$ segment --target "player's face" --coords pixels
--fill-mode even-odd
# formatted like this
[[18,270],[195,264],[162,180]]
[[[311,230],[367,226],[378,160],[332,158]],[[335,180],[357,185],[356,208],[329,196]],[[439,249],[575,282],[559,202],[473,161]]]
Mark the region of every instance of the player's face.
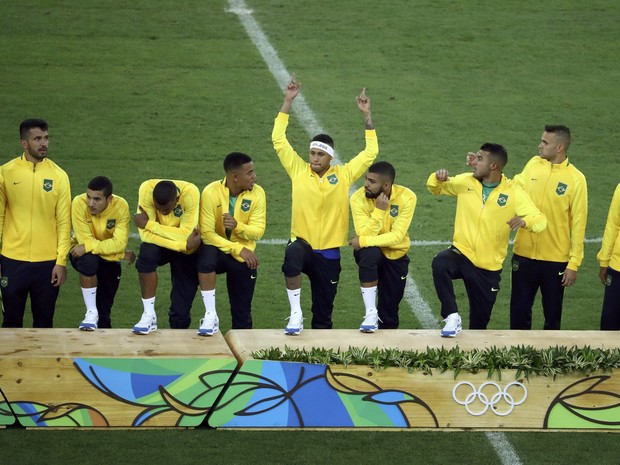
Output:
[[86,198],[88,207],[91,215],[95,215],[99,214],[105,210],[111,201],[112,197],[111,194],[109,197],[105,197],[103,191],[96,191],[87,189],[86,194]]
[[366,175],[366,180],[364,185],[365,193],[366,198],[375,199],[384,191],[385,183],[380,175],[381,174],[368,172]]
[[157,211],[158,211],[163,215],[167,215],[171,213],[175,208],[177,204],[178,198],[178,197],[173,199],[166,204],[161,205],[154,201],[154,205]]
[[38,162],[43,160],[47,157],[49,139],[47,131],[44,131],[39,128],[30,129],[26,140],[21,140],[21,144],[25,152],[28,159],[34,162]]
[[549,161],[553,161],[557,155],[559,150],[559,145],[556,140],[556,137],[554,133],[550,133],[545,131],[541,137],[541,141],[538,147],[540,157],[544,159]]
[[255,173],[254,166],[254,162],[249,162],[242,165],[235,173],[238,185],[241,191],[251,190],[254,186],[257,177]]
[[472,163],[473,169],[473,175],[477,180],[481,181],[486,178],[490,175],[492,170],[491,165],[492,163],[489,158],[490,153],[487,151],[478,151]]
[[309,154],[309,162],[312,170],[320,176],[322,176],[329,169],[331,160],[331,156],[327,153],[316,148],[311,148]]

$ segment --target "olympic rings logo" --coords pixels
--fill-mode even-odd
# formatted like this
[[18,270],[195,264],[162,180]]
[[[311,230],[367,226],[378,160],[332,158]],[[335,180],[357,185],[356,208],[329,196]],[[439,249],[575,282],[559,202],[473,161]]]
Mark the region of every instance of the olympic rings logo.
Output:
[[[470,415],[477,416],[483,415],[490,408],[497,416],[505,416],[509,414],[513,411],[515,406],[521,405],[527,399],[527,389],[524,384],[517,381],[512,382],[506,385],[503,390],[496,382],[488,381],[480,385],[478,389],[471,382],[463,381],[455,385],[452,392],[453,398],[459,405],[464,405],[467,411]],[[468,386],[472,390],[463,400],[457,396],[457,390],[462,386]],[[518,402],[509,391],[512,386],[522,389],[522,395]],[[492,386],[494,392],[491,396],[489,393],[484,392],[487,386]],[[482,404],[481,408],[477,410],[473,410],[472,404]],[[508,407],[499,408],[501,404],[505,404]]]

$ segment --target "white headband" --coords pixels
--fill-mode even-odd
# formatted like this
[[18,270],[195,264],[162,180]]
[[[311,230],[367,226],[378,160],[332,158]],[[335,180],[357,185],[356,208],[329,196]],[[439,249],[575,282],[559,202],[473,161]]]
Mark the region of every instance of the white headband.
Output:
[[310,149],[316,148],[328,154],[333,158],[334,156],[334,149],[330,146],[329,145],[319,141],[312,141],[310,145]]

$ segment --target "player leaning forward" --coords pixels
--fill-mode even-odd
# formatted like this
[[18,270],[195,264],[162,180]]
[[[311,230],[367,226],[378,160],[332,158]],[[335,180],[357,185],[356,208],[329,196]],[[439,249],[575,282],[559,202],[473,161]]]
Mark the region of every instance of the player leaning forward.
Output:
[[273,128],[272,139],[276,152],[292,183],[292,205],[291,238],[286,250],[283,267],[291,312],[285,333],[289,335],[297,335],[303,330],[303,317],[300,303],[301,285],[301,272],[309,276],[312,295],[312,329],[330,329],[332,325],[332,313],[340,271],[340,247],[347,244],[349,217],[348,192],[351,185],[360,178],[378,155],[378,142],[371,115],[370,102],[364,91],[357,98],[357,106],[364,116],[366,145],[365,149],[344,165],[331,165],[334,155],[334,140],[326,134],[315,135],[310,144],[308,162],[301,158],[288,142],[286,134],[292,103],[299,93],[300,85],[293,77],[285,90],[284,101]]

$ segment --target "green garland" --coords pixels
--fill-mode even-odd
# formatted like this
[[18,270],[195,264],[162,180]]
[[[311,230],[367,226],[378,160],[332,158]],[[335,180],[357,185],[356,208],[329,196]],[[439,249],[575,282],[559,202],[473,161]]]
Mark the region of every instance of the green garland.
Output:
[[425,351],[390,349],[369,349],[365,347],[350,347],[346,350],[321,348],[299,349],[292,349],[286,346],[284,350],[274,347],[251,353],[254,359],[322,364],[327,365],[365,365],[377,370],[392,367],[404,368],[411,372],[420,372],[431,375],[434,369],[441,373],[453,371],[455,379],[462,370],[474,374],[486,370],[490,379],[495,374],[501,379],[501,370],[516,370],[516,378],[527,377],[531,375],[553,377],[575,373],[579,373],[586,376],[595,371],[609,372],[620,367],[620,348],[606,349],[571,346],[573,347],[560,346],[538,349],[531,346],[520,345],[508,347],[494,347],[465,351],[457,347],[449,349],[427,347]]

